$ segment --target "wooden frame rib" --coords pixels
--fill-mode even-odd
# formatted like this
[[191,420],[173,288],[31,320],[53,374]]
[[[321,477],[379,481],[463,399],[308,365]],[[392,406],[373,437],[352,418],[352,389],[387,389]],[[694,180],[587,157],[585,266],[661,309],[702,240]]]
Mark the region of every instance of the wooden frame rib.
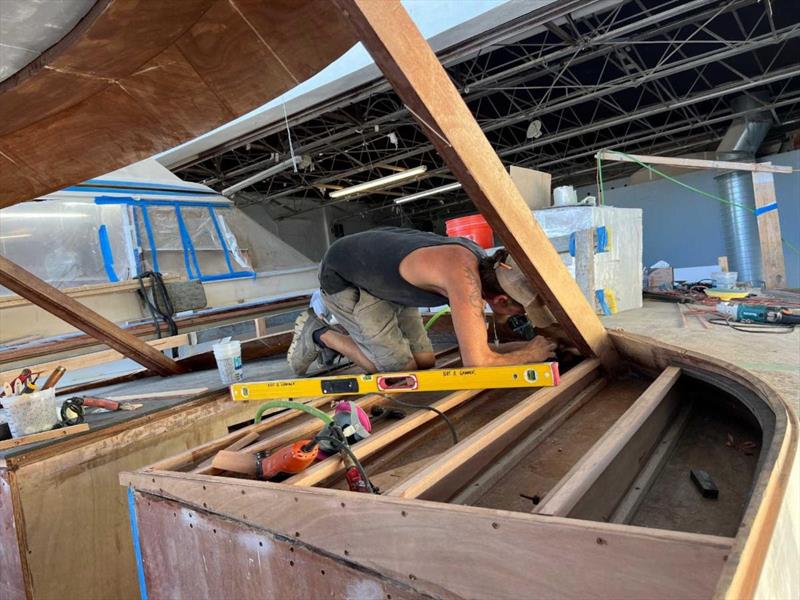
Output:
[[[568,473],[544,499],[534,512],[557,516],[568,516],[602,521],[608,520],[624,494],[640,471],[639,457],[649,456],[676,410],[678,399],[670,393],[681,375],[680,368],[670,366],[666,368],[635,402]],[[603,485],[609,481],[614,485]]]
[[408,498],[417,498],[443,501],[448,499],[472,479],[476,474],[485,468],[528,429],[546,414],[566,403],[597,378],[600,364],[597,359],[583,362],[564,375],[559,386],[539,389],[518,404],[460,442],[437,459],[389,491],[387,495]]
[[403,102],[408,106],[424,132],[472,200],[511,253],[526,276],[540,293],[553,314],[568,335],[585,355],[598,357],[608,366],[615,364],[618,357],[605,329],[527,206],[509,175],[434,53],[398,0],[334,0],[353,27],[358,36]]

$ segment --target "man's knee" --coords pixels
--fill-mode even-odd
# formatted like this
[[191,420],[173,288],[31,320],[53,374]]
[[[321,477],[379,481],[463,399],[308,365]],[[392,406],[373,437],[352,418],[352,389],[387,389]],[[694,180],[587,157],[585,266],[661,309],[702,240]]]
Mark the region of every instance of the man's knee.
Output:
[[422,352],[418,353],[414,353],[413,356],[414,357],[413,361],[415,364],[415,369],[420,370],[425,370],[430,369],[434,367],[436,362],[435,355],[433,352]]

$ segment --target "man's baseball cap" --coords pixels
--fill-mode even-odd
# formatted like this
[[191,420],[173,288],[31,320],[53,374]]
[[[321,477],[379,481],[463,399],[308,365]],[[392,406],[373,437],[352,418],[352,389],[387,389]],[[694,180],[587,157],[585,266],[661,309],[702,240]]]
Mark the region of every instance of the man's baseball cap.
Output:
[[536,327],[547,327],[557,322],[552,314],[542,301],[540,296],[531,285],[529,281],[512,257],[508,256],[496,264],[495,271],[500,287],[514,300],[523,306],[530,321]]

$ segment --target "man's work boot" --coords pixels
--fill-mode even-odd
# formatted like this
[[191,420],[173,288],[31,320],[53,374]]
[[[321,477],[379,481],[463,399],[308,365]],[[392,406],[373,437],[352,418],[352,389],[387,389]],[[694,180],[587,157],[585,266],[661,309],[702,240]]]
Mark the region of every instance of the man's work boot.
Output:
[[328,326],[318,318],[311,308],[301,313],[295,322],[293,338],[287,353],[287,359],[292,369],[296,375],[301,376],[305,374],[309,367],[323,350],[314,342],[313,333]]

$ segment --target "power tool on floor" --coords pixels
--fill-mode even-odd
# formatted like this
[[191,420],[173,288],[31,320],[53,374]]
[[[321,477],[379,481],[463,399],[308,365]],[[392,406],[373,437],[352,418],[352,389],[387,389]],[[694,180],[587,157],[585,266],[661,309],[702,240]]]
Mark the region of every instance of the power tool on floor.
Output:
[[[323,429],[312,439],[301,440],[272,452],[263,451],[256,454],[256,477],[261,480],[282,481],[306,469],[316,460],[325,459],[329,454],[340,453],[345,469],[345,478],[351,491],[369,493],[377,493],[376,489],[371,485],[362,466],[350,449],[351,445],[369,436],[372,428],[369,418],[363,409],[353,402],[341,402],[336,405],[333,418],[325,416]],[[286,403],[277,402],[272,404],[286,405]],[[306,406],[303,410],[310,410]]]
[[730,320],[743,323],[787,325],[791,326],[800,324],[800,315],[793,313],[786,308],[764,305],[749,305],[740,303],[724,302],[719,302],[716,307],[716,311]]

